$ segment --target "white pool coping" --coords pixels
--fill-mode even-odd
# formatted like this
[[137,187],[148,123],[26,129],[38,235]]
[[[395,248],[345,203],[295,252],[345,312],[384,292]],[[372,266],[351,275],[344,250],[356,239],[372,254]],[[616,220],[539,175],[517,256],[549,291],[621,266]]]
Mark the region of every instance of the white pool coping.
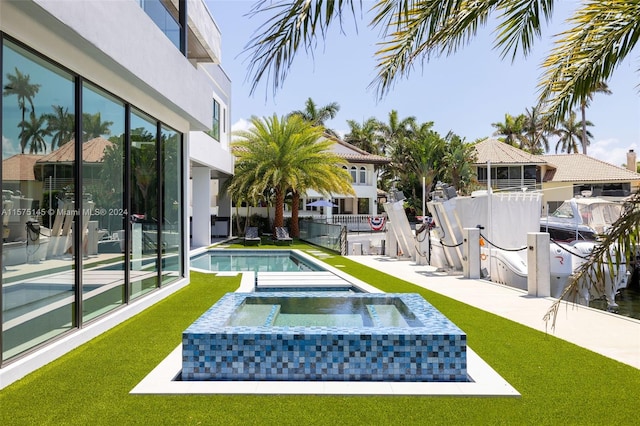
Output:
[[129,392],[133,394],[282,394],[353,395],[394,395],[447,396],[520,397],[520,393],[514,388],[473,351],[467,346],[467,373],[473,382],[350,382],[328,381],[181,381],[175,380],[179,375],[182,365],[182,345],[179,345],[137,385]]

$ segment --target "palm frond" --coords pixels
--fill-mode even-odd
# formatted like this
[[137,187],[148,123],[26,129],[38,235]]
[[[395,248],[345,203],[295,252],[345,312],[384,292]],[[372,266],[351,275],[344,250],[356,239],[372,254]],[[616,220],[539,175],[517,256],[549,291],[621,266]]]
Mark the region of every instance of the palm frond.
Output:
[[559,121],[592,92],[596,90],[598,85],[608,80],[614,71],[633,49],[636,45],[640,36],[640,2],[632,1],[589,1],[579,8],[569,21],[571,28],[558,35],[553,49],[542,65],[545,71],[539,84],[540,90],[539,104],[548,111],[553,123]]
[[519,0],[515,1],[504,1],[498,6],[498,10],[502,12],[499,17],[500,23],[496,28],[497,34],[496,47],[502,47],[501,55],[504,59],[510,52],[512,61],[516,59],[520,49],[526,57],[531,50],[536,38],[540,37],[542,33],[542,22],[548,23],[553,13],[554,0]]
[[580,286],[592,286],[600,293],[606,294],[606,284],[614,279],[614,273],[620,266],[634,262],[640,246],[640,193],[636,193],[627,202],[626,212],[615,222],[592,252],[589,258],[571,277],[567,286],[558,300],[554,302],[543,318],[547,323],[551,321],[552,330],[555,326],[559,309],[563,301],[576,303],[580,293]]
[[377,67],[378,73],[372,84],[380,97],[388,92],[396,79],[407,76],[412,69],[417,59],[428,60],[431,56],[454,53],[474,37],[478,29],[485,24],[490,13],[500,1],[494,0],[489,1],[437,0],[412,1],[408,0],[397,2],[390,0],[381,0],[375,6],[377,13],[370,24],[375,27],[381,27],[384,34],[386,30],[386,40],[379,43],[380,48],[376,53],[378,60]]
[[343,16],[343,11],[350,10],[355,19],[357,6],[362,1],[348,0],[335,0],[331,1],[313,0],[306,0],[274,1],[262,0],[255,3],[249,14],[250,16],[270,14],[265,23],[260,26],[243,51],[251,53],[248,69],[248,78],[251,82],[251,93],[255,92],[258,85],[263,79],[271,79],[274,94],[283,83],[293,61],[300,48],[312,54],[319,38],[324,38],[329,27],[336,21],[342,28]]

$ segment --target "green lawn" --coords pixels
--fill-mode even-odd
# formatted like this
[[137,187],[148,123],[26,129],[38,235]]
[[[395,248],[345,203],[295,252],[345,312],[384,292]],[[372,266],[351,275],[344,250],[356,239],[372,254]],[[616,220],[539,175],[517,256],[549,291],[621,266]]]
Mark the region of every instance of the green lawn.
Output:
[[[129,391],[172,350],[180,343],[182,331],[225,293],[236,290],[240,277],[214,277],[193,273],[190,285],[142,313],[1,391],[0,396],[0,425],[28,424],[143,425],[170,424],[188,425],[277,424],[305,425],[320,424],[344,425],[471,424],[572,424],[625,425],[637,424],[639,405],[640,371],[561,340],[461,303],[368,268],[342,257],[336,256],[323,260],[332,265],[344,265],[343,270],[387,292],[416,292],[422,295],[467,333],[469,345],[522,394],[522,398],[368,396],[208,395],[130,395]],[[305,249],[310,247],[296,243],[291,247]]]

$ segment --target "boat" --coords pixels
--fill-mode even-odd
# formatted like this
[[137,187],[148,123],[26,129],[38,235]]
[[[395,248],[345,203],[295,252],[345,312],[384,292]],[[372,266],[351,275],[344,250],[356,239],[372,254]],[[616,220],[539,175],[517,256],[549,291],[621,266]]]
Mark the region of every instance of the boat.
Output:
[[[444,270],[461,270],[464,261],[462,253],[463,228],[479,228],[481,236],[481,276],[494,282],[524,290],[528,287],[527,245],[527,234],[535,232],[550,232],[550,296],[557,298],[561,296],[571,275],[585,262],[598,242],[597,235],[602,235],[622,213],[622,206],[603,200],[566,200],[552,217],[541,217],[542,193],[535,191],[490,193],[486,191],[475,191],[471,196],[447,198],[443,191],[436,191],[427,205],[434,219],[436,228],[431,234],[431,249],[430,264]],[[611,276],[607,270],[604,294],[599,292],[585,280],[581,281],[578,303],[586,305],[594,298],[605,297],[609,306],[615,308],[615,297],[619,290],[626,286],[628,275],[625,265],[618,265]]]
[[583,196],[569,199],[563,202],[554,212],[540,220],[540,231],[549,233],[552,240],[561,242],[584,241],[598,241],[600,235],[605,234],[623,213],[623,205],[597,197]]
[[[624,208],[623,204],[596,197],[591,197],[590,191],[585,191],[581,196],[572,198],[563,202],[554,212],[540,220],[540,232],[549,232],[551,243],[551,251],[550,265],[552,271],[563,271],[563,273],[552,274],[552,281],[557,281],[565,284],[568,277],[565,264],[571,263],[573,272],[584,263],[603,236],[623,214]],[[619,291],[627,286],[629,275],[625,263],[617,266],[614,276],[605,273],[605,292],[602,294],[586,283],[580,283],[579,297],[581,303],[588,304],[588,301],[602,297],[606,299],[609,309],[615,309],[617,305],[615,298]]]

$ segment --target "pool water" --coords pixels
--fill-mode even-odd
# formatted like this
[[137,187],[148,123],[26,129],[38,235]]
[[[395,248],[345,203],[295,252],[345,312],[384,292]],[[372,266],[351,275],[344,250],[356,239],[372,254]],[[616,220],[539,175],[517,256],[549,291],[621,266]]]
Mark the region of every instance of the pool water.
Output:
[[223,250],[210,250],[191,259],[191,267],[204,270],[217,271],[234,271],[277,272],[316,271],[322,271],[324,268],[298,255],[294,252],[289,250],[245,250],[225,249]]
[[230,317],[226,324],[228,326],[334,326],[367,327],[381,326],[386,327],[418,327],[423,325],[399,298],[369,298],[365,297],[336,299],[328,296],[326,297],[308,297],[294,298],[272,297],[259,297],[247,298]]

